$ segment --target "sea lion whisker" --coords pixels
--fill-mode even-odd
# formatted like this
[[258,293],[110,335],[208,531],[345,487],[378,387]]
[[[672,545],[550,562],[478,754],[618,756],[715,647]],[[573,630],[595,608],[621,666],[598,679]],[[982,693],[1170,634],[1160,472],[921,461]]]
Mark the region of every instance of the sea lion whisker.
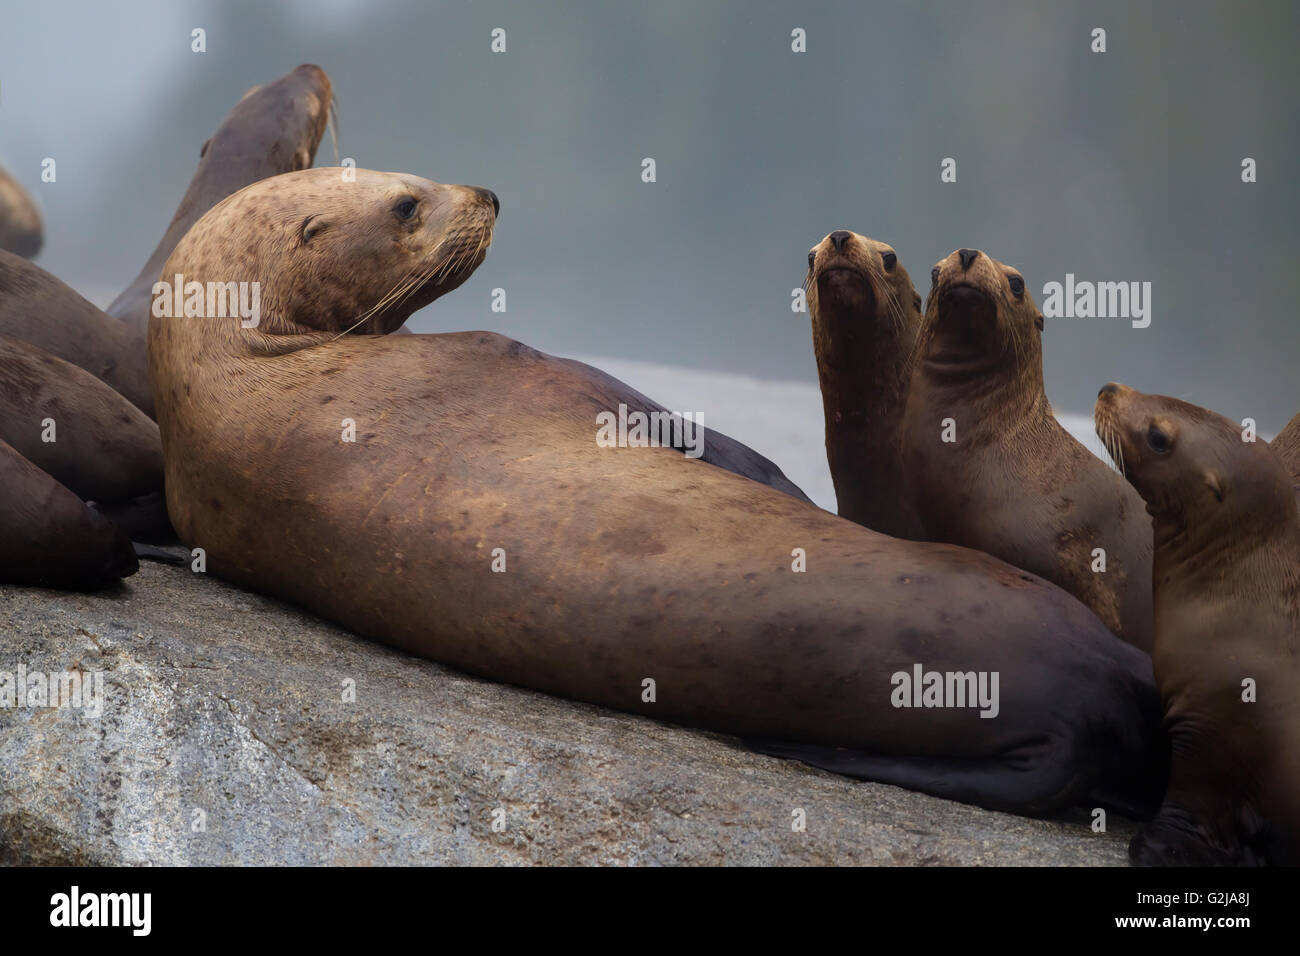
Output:
[[335,341],[348,334],[392,303],[400,289],[405,288],[414,278],[416,273],[414,268],[407,273],[378,301],[368,309],[347,329],[330,341]]

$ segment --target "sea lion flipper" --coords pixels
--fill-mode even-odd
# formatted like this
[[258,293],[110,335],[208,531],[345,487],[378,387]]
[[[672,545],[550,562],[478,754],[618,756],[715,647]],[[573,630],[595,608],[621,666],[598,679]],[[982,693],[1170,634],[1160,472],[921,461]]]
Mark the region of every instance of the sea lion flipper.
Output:
[[1056,758],[1039,760],[1027,768],[1022,759],[1004,763],[998,758],[944,758],[873,754],[862,751],[808,744],[746,739],[745,744],[757,752],[795,760],[845,776],[886,784],[1000,811],[1009,811],[1033,816],[1045,815],[1085,797],[1088,789],[1085,782],[1071,767],[1071,762]]
[[137,558],[178,566],[183,566],[187,563],[184,557],[151,545],[133,541],[132,544]]

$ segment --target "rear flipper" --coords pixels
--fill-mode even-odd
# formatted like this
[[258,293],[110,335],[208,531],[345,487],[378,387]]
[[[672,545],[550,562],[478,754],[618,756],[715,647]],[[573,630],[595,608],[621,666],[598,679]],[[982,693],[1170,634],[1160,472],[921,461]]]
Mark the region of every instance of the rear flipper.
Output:
[[131,540],[156,545],[176,545],[180,543],[170,522],[166,507],[165,495],[161,490],[128,501],[111,503],[87,502],[91,508],[98,511],[126,533]]
[[1176,807],[1165,806],[1155,820],[1142,827],[1129,844],[1129,856],[1135,864],[1151,866],[1220,866],[1265,865],[1266,859],[1256,849],[1240,841],[1236,833],[1220,834],[1194,816]]
[[135,554],[137,558],[178,566],[184,566],[187,562],[186,557],[171,552],[148,544],[137,542],[132,542]]
[[842,775],[896,786],[993,810],[1044,817],[1081,801],[1088,795],[1090,780],[1078,772],[1077,765],[1064,750],[1044,738],[1023,750],[989,757],[926,757],[871,754],[867,752],[808,744],[753,740],[745,740],[747,746],[761,753],[800,761]]

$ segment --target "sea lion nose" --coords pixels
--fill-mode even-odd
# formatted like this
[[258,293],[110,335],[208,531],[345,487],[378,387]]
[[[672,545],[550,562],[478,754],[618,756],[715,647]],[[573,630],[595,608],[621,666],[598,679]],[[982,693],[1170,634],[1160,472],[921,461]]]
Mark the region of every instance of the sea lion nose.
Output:
[[491,190],[478,187],[470,187],[476,194],[485,199],[490,200],[494,209],[494,215],[499,215],[500,204],[497,195]]
[[1105,384],[1099,391],[1098,396],[1099,399],[1102,395],[1113,394],[1120,392],[1120,386],[1113,382]]
[[957,251],[960,259],[963,271],[969,270],[971,263],[977,258],[979,254],[978,250],[968,249],[964,248]]
[[829,238],[834,248],[837,252],[842,252],[844,248],[850,240],[852,235],[849,231],[840,230],[831,233]]

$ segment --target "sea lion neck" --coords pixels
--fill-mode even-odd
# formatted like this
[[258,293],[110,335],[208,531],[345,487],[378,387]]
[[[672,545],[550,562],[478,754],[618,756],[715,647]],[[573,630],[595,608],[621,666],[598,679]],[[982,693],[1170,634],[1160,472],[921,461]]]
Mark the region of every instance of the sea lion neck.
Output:
[[897,318],[887,313],[892,306],[873,298],[873,310],[865,313],[851,304],[838,301],[818,302],[812,311],[812,327],[816,360],[824,402],[829,410],[833,398],[840,420],[864,419],[878,412],[882,403],[903,402],[910,377],[910,365],[921,317],[910,305],[897,304],[900,314]]
[[1037,423],[1054,417],[1045,391],[1041,363],[1021,363],[1012,348],[979,361],[946,363],[932,360],[927,356],[917,362],[912,376],[920,379],[939,405],[950,404],[977,412],[971,425],[1006,430],[1006,422]]

